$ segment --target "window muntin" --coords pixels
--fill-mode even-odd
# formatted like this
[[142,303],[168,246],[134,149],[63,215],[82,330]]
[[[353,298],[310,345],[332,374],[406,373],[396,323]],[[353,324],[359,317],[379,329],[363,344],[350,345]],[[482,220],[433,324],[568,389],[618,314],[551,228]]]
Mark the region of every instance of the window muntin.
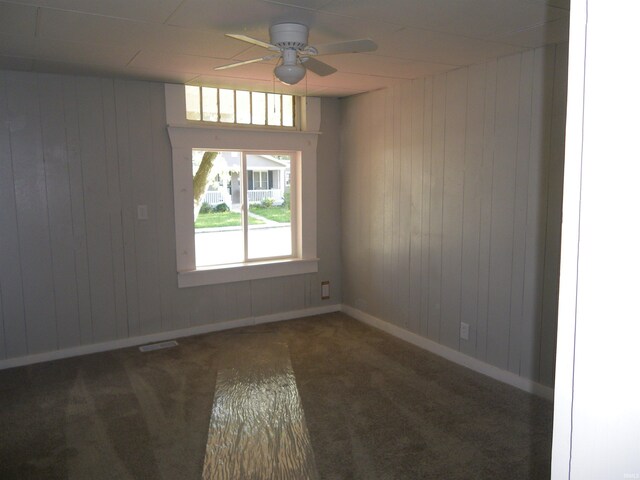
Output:
[[223,123],[239,125],[253,125],[292,128],[296,128],[296,103],[293,95],[270,93],[185,85],[186,119],[192,121]]
[[[218,151],[208,178],[212,179],[201,202],[206,208],[201,207],[194,221],[195,255],[196,268],[209,268],[223,265],[245,263],[258,260],[292,258],[296,253],[294,247],[295,222],[292,222],[296,196],[291,194],[290,187],[280,188],[285,182],[285,177],[295,176],[290,154],[274,154],[261,152],[240,152]],[[193,176],[197,172],[206,150],[192,149],[192,166]]]

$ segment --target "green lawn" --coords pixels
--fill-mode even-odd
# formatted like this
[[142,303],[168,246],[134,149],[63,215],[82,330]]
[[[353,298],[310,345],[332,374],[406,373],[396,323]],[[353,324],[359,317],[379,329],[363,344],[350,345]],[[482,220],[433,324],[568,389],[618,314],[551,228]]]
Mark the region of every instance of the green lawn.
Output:
[[[216,212],[212,213],[200,213],[195,223],[195,229],[202,228],[228,227],[237,226],[241,226],[241,214],[234,212]],[[260,220],[249,218],[249,225],[263,224],[264,222]]]
[[281,223],[290,223],[291,219],[291,213],[289,208],[280,206],[264,207],[257,205],[250,205],[250,212],[254,213],[261,216],[273,221]]

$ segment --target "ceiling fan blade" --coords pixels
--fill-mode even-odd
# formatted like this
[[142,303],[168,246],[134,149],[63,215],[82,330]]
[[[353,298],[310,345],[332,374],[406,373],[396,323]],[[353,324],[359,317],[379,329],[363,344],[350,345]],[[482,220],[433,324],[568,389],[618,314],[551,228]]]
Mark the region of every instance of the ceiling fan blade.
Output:
[[262,61],[271,60],[279,57],[279,54],[270,55],[263,57],[254,59],[225,65],[219,66],[214,68],[214,70],[223,70],[240,66],[255,63]]
[[377,49],[377,44],[369,39],[359,39],[361,40],[356,40],[334,43],[316,46],[314,48],[318,51],[317,55],[339,54],[348,53],[360,53],[374,51]]
[[224,34],[227,36],[239,40],[271,50],[279,51],[279,47],[257,39],[243,35],[235,34]]
[[338,71],[333,67],[312,57],[307,57],[302,59],[303,64],[307,69],[316,74],[320,76],[328,76]]

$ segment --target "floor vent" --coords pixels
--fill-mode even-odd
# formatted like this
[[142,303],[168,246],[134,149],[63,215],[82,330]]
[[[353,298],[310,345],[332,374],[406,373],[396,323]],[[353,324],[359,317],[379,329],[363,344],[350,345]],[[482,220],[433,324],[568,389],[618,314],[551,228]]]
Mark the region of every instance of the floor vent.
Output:
[[140,346],[139,349],[142,352],[147,352],[174,347],[178,345],[178,343],[174,340],[170,341],[168,341]]

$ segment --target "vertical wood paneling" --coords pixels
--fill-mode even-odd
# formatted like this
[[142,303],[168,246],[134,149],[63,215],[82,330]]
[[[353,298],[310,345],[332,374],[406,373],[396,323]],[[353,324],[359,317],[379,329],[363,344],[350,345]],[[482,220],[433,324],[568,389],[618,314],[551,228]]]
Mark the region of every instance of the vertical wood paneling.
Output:
[[[157,207],[159,213],[157,217],[156,232],[158,251],[158,287],[160,291],[160,305],[162,325],[162,330],[179,328],[181,324],[174,320],[173,292],[175,288],[176,259],[174,253],[176,248],[175,239],[175,224],[172,197],[165,193],[173,190],[172,167],[170,163],[160,160],[171,155],[170,142],[166,135],[164,95],[164,89],[162,84],[154,84],[148,89],[150,109],[150,122],[152,146],[153,172],[155,190],[154,203]],[[135,210],[129,206],[129,213],[132,214]]]
[[[356,240],[344,238],[346,275],[351,283],[345,286],[345,304],[355,297],[354,306],[489,363],[550,385],[552,376],[537,373],[537,369],[552,371],[555,315],[550,299],[557,297],[559,214],[561,206],[561,178],[564,99],[557,97],[557,76],[566,78],[566,68],[544,59],[556,46],[515,55],[430,78],[414,80],[374,94],[365,94],[345,101],[344,117],[365,127],[343,137],[345,172],[366,184],[345,180],[344,219],[351,215],[355,225],[344,229],[357,228]],[[373,139],[380,141],[384,152],[379,168],[370,148]],[[376,275],[379,268],[388,286],[382,293],[376,279],[371,282],[367,275]],[[459,339],[460,321],[470,324],[469,341]],[[372,195],[375,178],[383,193],[383,205]],[[380,109],[384,122],[369,121]],[[357,243],[372,253],[363,257]],[[554,157],[555,170],[547,166]],[[369,233],[369,245],[362,238]],[[548,140],[553,129],[554,141]]]
[[412,132],[412,112],[415,100],[412,89],[408,86],[399,90],[401,104],[400,113],[400,165],[399,169],[400,177],[400,194],[398,207],[399,213],[399,228],[396,233],[399,237],[398,248],[398,296],[397,300],[398,322],[404,328],[408,327],[410,302],[410,251],[411,223],[412,151]]
[[113,274],[113,286],[115,305],[115,321],[117,337],[126,337],[128,333],[124,255],[122,211],[122,198],[121,194],[118,152],[117,119],[114,97],[115,93],[112,80],[102,80],[101,84],[105,145],[105,156],[107,175],[108,208],[111,251],[111,258]]
[[520,56],[511,56],[498,60],[496,105],[495,150],[493,175],[491,241],[490,258],[490,283],[487,349],[487,361],[504,369],[508,368],[508,358],[512,269],[514,210],[517,147],[517,128],[520,68]]
[[246,300],[251,297],[251,284],[248,282],[237,282],[225,285],[225,297],[229,306],[229,309],[227,313],[227,318],[230,319],[247,318],[251,316],[251,303]]
[[112,255],[109,207],[109,199],[107,177],[106,153],[101,82],[97,79],[79,79],[76,84],[78,99],[78,112],[84,188],[84,196],[90,283],[91,288],[92,328],[92,340],[96,342],[108,341],[117,338],[113,264],[111,259]]
[[419,333],[425,336],[428,336],[428,322],[430,293],[429,283],[430,253],[431,255],[430,243],[431,195],[432,161],[432,154],[431,150],[432,138],[433,110],[433,87],[434,83],[433,78],[427,78],[424,83],[423,126],[423,158],[422,181],[422,221],[421,250],[421,301]]
[[344,300],[354,302],[354,291],[352,277],[356,272],[352,267],[355,261],[355,255],[353,249],[355,220],[357,213],[354,208],[344,209],[346,205],[354,205],[353,201],[356,193],[353,188],[353,173],[355,169],[355,157],[354,150],[356,142],[350,142],[347,140],[355,135],[354,124],[355,111],[354,100],[351,100],[348,109],[344,109],[345,114],[343,115],[342,122],[341,142],[345,147],[342,152],[342,170],[341,174],[342,184],[342,230],[344,242],[342,242],[343,254],[342,277],[343,275],[343,286],[345,286],[345,295]]
[[410,284],[409,299],[409,317],[408,328],[417,334],[420,330],[422,291],[422,227],[423,205],[423,168],[424,160],[423,156],[424,146],[424,112],[423,108],[424,100],[424,80],[420,79],[412,81],[410,93],[411,102],[411,168],[410,191],[410,240],[409,273]]
[[392,212],[392,261],[391,288],[393,292],[392,301],[390,307],[394,310],[393,321],[401,326],[404,318],[399,304],[401,296],[401,276],[407,273],[401,271],[402,260],[401,255],[403,243],[403,239],[407,232],[400,232],[401,226],[401,214],[403,193],[402,176],[402,155],[403,151],[401,143],[402,139],[402,87],[393,87],[393,146],[393,181],[391,194]]
[[57,349],[57,328],[55,320],[56,316],[47,199],[47,187],[43,155],[38,96],[32,94],[38,90],[37,76],[20,73],[8,73],[7,78],[7,100],[9,116],[12,120],[10,138],[20,254],[24,303],[24,313],[28,353],[36,353]]
[[127,86],[129,138],[130,137],[129,147],[132,177],[135,184],[133,198],[135,202],[132,209],[139,205],[148,205],[148,220],[136,220],[135,224],[137,284],[139,307],[140,334],[144,334],[160,330],[162,325],[160,291],[158,285],[158,262],[159,256],[157,236],[157,225],[160,215],[165,215],[158,208],[154,201],[156,197],[154,173],[154,152],[152,142],[151,117],[149,87],[137,82],[131,82]]
[[4,354],[8,357],[23,355],[27,353],[27,342],[24,312],[23,283],[20,268],[20,252],[17,219],[10,133],[12,124],[20,119],[10,117],[8,107],[7,76],[6,72],[0,72],[0,233],[0,294],[2,298],[2,323],[4,342],[2,347]]
[[482,203],[481,190],[485,108],[486,65],[470,66],[468,82],[464,170],[464,195],[462,244],[461,299],[461,321],[470,325],[468,340],[460,339],[460,351],[469,355],[475,355],[476,346],[478,308],[478,285],[481,207]]
[[442,285],[443,224],[444,168],[445,140],[446,90],[446,75],[440,75],[434,78],[433,91],[433,102],[431,145],[431,180],[429,206],[430,210],[429,237],[429,308],[427,320],[427,336],[439,342],[440,336]]
[[530,150],[532,115],[532,85],[533,51],[521,54],[520,83],[520,96],[519,100],[516,172],[513,236],[513,251],[512,260],[509,341],[509,354],[508,369],[517,375],[520,371],[522,344],[522,326],[525,265],[526,231],[527,227],[528,181],[528,170]]
[[[379,134],[371,138],[372,149],[371,154],[371,208],[378,215],[371,215],[370,239],[372,270],[371,268],[372,286],[369,302],[374,315],[380,316],[383,311],[384,292],[388,288],[384,276],[384,209],[385,203],[384,188],[385,182],[384,159],[384,134]],[[379,91],[370,96],[372,104],[370,131],[379,132],[384,132],[385,113],[384,92]]]
[[442,267],[442,317],[440,325],[440,343],[458,349],[459,345],[459,331],[461,308],[460,300],[461,284],[464,183],[464,153],[466,130],[466,114],[468,69],[459,69],[447,74],[446,96],[444,170],[443,208]]
[[487,63],[486,70],[485,110],[483,149],[481,172],[481,198],[479,259],[478,272],[478,313],[476,339],[476,357],[482,360],[486,360],[488,328],[490,262],[491,242],[493,174],[493,168],[495,152],[495,130],[497,71],[497,60]]
[[[356,248],[360,251],[359,260],[356,267],[360,273],[358,284],[358,297],[368,305],[370,301],[370,295],[372,282],[371,273],[371,264],[372,260],[371,249],[371,215],[362,214],[358,216],[359,232],[359,244]],[[367,159],[367,168],[356,170],[359,207],[360,212],[370,211],[375,190],[372,186],[372,177],[371,173],[372,153],[371,142],[364,142],[358,154]],[[358,117],[358,137],[366,136],[373,126],[372,117],[372,101],[370,96],[361,96]]]
[[77,303],[81,344],[91,343],[93,337],[92,320],[91,293],[87,244],[87,237],[84,190],[84,177],[82,164],[76,83],[74,78],[65,77],[63,81],[65,138],[69,172],[70,196],[69,200],[72,217],[75,258],[75,281],[77,293]]
[[[320,128],[323,133],[318,142],[317,156],[323,163],[317,167],[317,183],[318,225],[331,225],[331,228],[318,228],[317,235],[318,257],[322,259],[317,273],[306,275],[307,293],[307,300],[306,307],[323,306],[330,302],[340,303],[342,299],[341,294],[342,289],[340,269],[342,264],[340,238],[341,240],[341,220],[340,209],[342,203],[341,199],[340,146],[339,142],[341,127],[340,104],[339,100],[334,98],[323,98],[321,103],[322,115]],[[320,282],[326,280],[331,282],[331,300],[322,300],[320,293]]]
[[55,299],[58,348],[65,348],[81,344],[79,313],[77,300],[78,296],[75,274],[75,258],[72,215],[70,199],[70,181],[65,133],[63,84],[61,77],[40,76],[38,84],[40,115],[39,121],[41,126],[47,194],[52,267]]
[[384,318],[391,319],[393,310],[393,288],[391,283],[393,263],[392,252],[394,234],[393,227],[393,207],[392,203],[393,195],[393,179],[394,175],[393,160],[393,114],[394,106],[392,89],[386,89],[384,92],[385,102],[384,115],[384,129],[381,133],[384,138],[384,180],[382,185],[383,189],[384,202],[383,209],[383,223],[384,227],[383,242],[383,275],[387,285],[382,297],[384,302],[382,311]]
[[[348,175],[350,180],[348,188],[355,208],[351,218],[351,224],[350,249],[352,253],[352,263],[347,267],[350,271],[352,289],[355,302],[361,305],[364,300],[361,295],[363,282],[367,280],[362,276],[363,256],[362,248],[359,248],[361,229],[362,216],[360,212],[362,208],[362,201],[360,189],[361,184],[360,173],[356,164],[349,165]],[[364,97],[360,96],[355,99],[355,107],[353,122],[353,133],[356,138],[361,134],[361,114]],[[353,158],[363,158],[362,153],[364,147],[362,143],[358,143],[354,148],[352,152]]]
[[[117,143],[119,158],[118,166],[121,198],[122,241],[124,249],[123,261],[124,265],[124,283],[127,306],[127,325],[129,335],[135,335],[140,333],[137,275],[135,224],[136,203],[132,168],[129,145],[131,141],[129,131],[128,99],[127,90],[129,83],[120,81],[116,81],[114,85]],[[188,326],[188,315],[176,315],[178,326],[183,328]],[[175,239],[175,233],[170,236]]]

